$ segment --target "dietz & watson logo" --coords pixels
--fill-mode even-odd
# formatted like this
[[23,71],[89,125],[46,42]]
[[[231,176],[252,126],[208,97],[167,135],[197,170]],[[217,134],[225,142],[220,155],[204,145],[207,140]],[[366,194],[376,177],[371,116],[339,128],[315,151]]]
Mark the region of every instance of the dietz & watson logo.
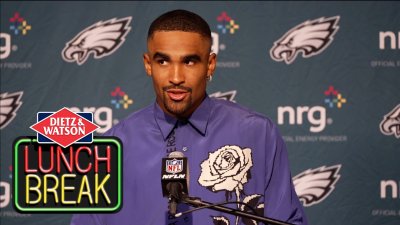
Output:
[[333,40],[333,38],[339,28],[338,23],[340,16],[333,16],[335,17],[326,18],[322,17],[311,21],[308,20],[296,26],[283,35],[279,40],[275,41],[273,46],[270,50],[270,55],[272,59],[278,62],[284,61],[287,64],[291,64],[296,59],[297,55],[301,53],[304,58],[308,58],[319,54],[325,50],[330,45]]
[[93,139],[92,133],[99,127],[91,121],[93,121],[93,117],[92,113],[75,113],[65,107],[57,112],[38,112],[37,117],[38,122],[30,127],[37,132],[37,137],[38,143],[56,143],[60,145],[65,148],[74,143],[92,143]]
[[125,42],[125,38],[131,29],[129,25],[131,21],[132,17],[126,17],[119,19],[115,18],[105,21],[100,21],[86,28],[78,34],[72,39],[68,42],[62,52],[62,57],[65,61],[70,62],[76,62],[79,66],[86,62],[90,54],[93,54],[94,58],[98,59],[112,54]]
[[[232,17],[227,14],[227,12],[222,12],[216,17],[217,24],[216,29],[217,27],[217,32],[212,32],[211,34],[212,38],[212,42],[211,51],[216,54],[220,54],[220,51],[225,51],[227,48],[226,42],[227,38],[226,36],[231,36],[233,35],[239,30],[240,26]],[[228,68],[235,68],[240,67],[240,62],[236,61],[225,61],[223,60],[224,56],[219,58],[222,59],[217,62],[217,67]]]
[[[18,51],[20,47],[13,42],[17,42],[21,43],[25,36],[32,30],[32,26],[27,19],[21,16],[19,12],[15,12],[13,16],[9,18],[9,22],[8,31],[1,31],[0,36],[1,41],[0,52],[0,59],[6,59],[10,56],[12,52]],[[29,62],[0,62],[0,68],[9,69],[28,69],[32,67],[32,64]],[[18,41],[15,40],[18,39]]]
[[332,193],[335,188],[335,184],[336,184],[340,177],[339,172],[341,168],[340,164],[328,167],[324,166],[314,169],[309,169],[293,177],[293,182],[295,189],[296,193],[301,201],[305,207],[308,207],[317,204],[321,202],[325,199]]
[[122,202],[122,145],[119,139],[115,137],[93,137],[93,133],[98,127],[93,121],[92,113],[85,112],[75,113],[67,108],[63,108],[56,112],[38,112],[37,117],[37,122],[29,128],[37,132],[37,137],[30,136],[17,138],[14,143],[13,154],[13,201],[16,211],[23,213],[38,212],[115,212],[121,208]]

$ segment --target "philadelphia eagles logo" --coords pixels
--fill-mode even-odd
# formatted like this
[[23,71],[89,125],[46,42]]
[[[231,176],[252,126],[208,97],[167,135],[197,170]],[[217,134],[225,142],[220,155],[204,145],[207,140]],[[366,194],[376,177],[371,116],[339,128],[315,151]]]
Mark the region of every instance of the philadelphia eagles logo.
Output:
[[229,101],[234,102],[235,102],[234,98],[235,98],[237,92],[236,90],[232,90],[232,91],[223,92],[223,93],[219,91],[212,94],[210,94],[210,98],[211,97],[215,98]]
[[274,42],[274,46],[270,49],[270,55],[274,61],[285,61],[286,64],[290,64],[296,59],[297,55],[301,52],[303,57],[306,58],[319,54],[327,48],[333,40],[333,37],[339,28],[337,24],[341,16],[333,16],[335,17],[326,18],[322,17],[318,19],[311,21],[306,21],[299,25],[293,28],[280,38],[278,41]]
[[95,59],[101,58],[107,56],[111,54],[115,51],[125,42],[125,38],[131,28],[129,24],[131,20],[131,17],[124,17],[126,18],[118,19],[114,18],[104,22],[100,21],[96,23],[82,31],[71,40],[66,45],[62,52],[62,56],[65,61],[70,62],[75,62],[79,65],[82,65],[88,58],[91,53],[93,53]]
[[309,169],[294,177],[293,178],[293,183],[297,194],[300,200],[305,207],[311,206],[319,203],[329,196],[332,191],[334,190],[336,182],[339,180],[340,176],[338,173],[342,165],[338,164],[330,167],[323,166],[315,169]]
[[385,118],[381,121],[380,125],[380,129],[383,134],[388,135],[393,135],[397,138],[400,138],[400,104],[399,104],[390,112],[383,117]]
[[2,93],[0,96],[0,129],[4,128],[14,119],[16,115],[16,111],[19,109],[22,104],[20,100],[23,94],[22,90],[21,92],[7,93]]

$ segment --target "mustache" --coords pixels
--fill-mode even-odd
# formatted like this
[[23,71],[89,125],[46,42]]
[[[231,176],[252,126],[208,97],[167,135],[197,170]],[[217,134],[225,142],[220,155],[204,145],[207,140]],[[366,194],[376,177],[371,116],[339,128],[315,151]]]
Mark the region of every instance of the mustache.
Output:
[[178,89],[183,90],[187,92],[192,92],[192,88],[187,87],[183,86],[170,85],[170,86],[163,87],[162,89],[163,91],[167,91],[171,89]]

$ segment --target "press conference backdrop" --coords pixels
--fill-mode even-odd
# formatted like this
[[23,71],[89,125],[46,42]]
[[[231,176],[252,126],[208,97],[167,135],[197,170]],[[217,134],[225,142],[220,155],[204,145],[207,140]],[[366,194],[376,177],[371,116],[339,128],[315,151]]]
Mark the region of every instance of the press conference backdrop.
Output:
[[[214,97],[236,102],[262,113],[271,118],[278,126],[287,145],[292,174],[297,193],[302,201],[311,224],[341,225],[366,224],[400,224],[400,3],[396,2],[132,2],[2,2],[0,6],[1,14],[1,202],[0,224],[40,224],[69,225],[71,214],[19,214],[12,208],[12,143],[17,136],[36,134],[28,128],[36,122],[36,113],[40,111],[56,111],[65,106],[75,111],[93,111],[95,121],[100,127],[96,135],[100,135],[129,114],[153,102],[154,97],[151,79],[144,72],[142,55],[146,50],[147,30],[152,20],[166,11],[179,8],[191,10],[203,16],[212,28],[213,50],[218,56],[217,70],[207,92]],[[101,37],[104,29],[114,34],[106,43]]]

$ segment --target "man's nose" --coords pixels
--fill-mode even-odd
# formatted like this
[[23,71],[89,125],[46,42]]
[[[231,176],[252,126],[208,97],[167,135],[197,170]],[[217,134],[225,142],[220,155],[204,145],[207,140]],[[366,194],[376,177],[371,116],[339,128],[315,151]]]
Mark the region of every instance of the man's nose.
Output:
[[185,82],[185,76],[183,70],[183,68],[179,65],[175,65],[172,70],[170,76],[170,83],[174,84],[175,85],[179,85]]

